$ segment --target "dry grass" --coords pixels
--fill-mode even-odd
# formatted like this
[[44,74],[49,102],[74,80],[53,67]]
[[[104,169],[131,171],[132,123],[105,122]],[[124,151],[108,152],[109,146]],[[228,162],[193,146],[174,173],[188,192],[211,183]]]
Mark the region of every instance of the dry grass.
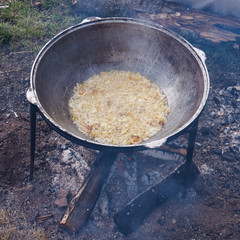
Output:
[[[0,240],[47,240],[49,239],[45,232],[41,229],[37,229],[32,226],[26,224],[26,220],[24,215],[22,214],[19,215],[12,211],[4,209],[0,209]],[[25,220],[23,225],[23,219]]]

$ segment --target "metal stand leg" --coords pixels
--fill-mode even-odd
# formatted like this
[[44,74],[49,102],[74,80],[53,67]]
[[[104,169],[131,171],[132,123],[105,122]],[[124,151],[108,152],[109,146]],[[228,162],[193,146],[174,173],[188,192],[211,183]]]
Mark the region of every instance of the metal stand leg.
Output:
[[34,180],[33,179],[34,165],[35,152],[35,148],[36,130],[36,118],[37,106],[33,104],[30,104],[30,136],[31,140],[30,151],[30,181]]
[[189,132],[188,140],[187,157],[187,164],[191,164],[192,160],[193,153],[196,139],[198,128],[198,117],[194,122]]
[[193,123],[190,130],[189,129],[188,144],[187,153],[185,169],[185,173],[183,177],[183,182],[182,182],[186,187],[191,185],[191,184],[199,173],[199,171],[197,167],[192,160],[195,143],[198,129],[198,119],[196,119]]

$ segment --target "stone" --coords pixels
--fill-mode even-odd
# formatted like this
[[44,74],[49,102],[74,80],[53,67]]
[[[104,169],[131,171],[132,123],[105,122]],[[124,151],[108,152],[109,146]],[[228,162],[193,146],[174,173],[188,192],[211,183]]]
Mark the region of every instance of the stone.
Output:
[[208,174],[210,174],[214,172],[214,169],[211,168],[206,164],[205,163],[200,166],[200,171],[203,175]]
[[172,223],[175,224],[176,224],[176,220],[174,219],[172,219]]
[[222,154],[222,159],[228,162],[236,161],[235,160],[235,155],[232,153],[230,153],[226,152]]
[[224,116],[226,117],[222,118],[220,122],[221,124],[222,125],[226,126],[230,124],[231,123],[228,117],[229,116]]
[[68,205],[68,201],[67,199],[69,192],[68,190],[61,188],[59,191],[58,195],[54,203],[59,207],[61,208],[69,206]]
[[233,169],[236,174],[239,174],[240,172],[240,167],[238,166],[234,166]]
[[62,153],[62,160],[61,158],[62,162],[63,162],[67,164],[68,162],[69,164],[69,162],[72,158],[72,154],[71,150],[67,149],[68,150],[64,150]]
[[213,99],[216,104],[219,105],[221,102],[220,98],[216,96],[214,96]]
[[161,226],[163,226],[164,225],[166,221],[164,216],[160,217],[157,221],[157,223]]
[[218,148],[214,148],[213,150],[212,148],[212,152],[217,155],[221,155],[222,154],[222,150]]
[[239,49],[239,45],[235,43],[234,42],[233,48],[238,50]]
[[0,172],[6,172],[9,167],[5,162],[0,162]]
[[210,129],[207,127],[202,127],[200,130],[203,136],[208,136],[210,132]]

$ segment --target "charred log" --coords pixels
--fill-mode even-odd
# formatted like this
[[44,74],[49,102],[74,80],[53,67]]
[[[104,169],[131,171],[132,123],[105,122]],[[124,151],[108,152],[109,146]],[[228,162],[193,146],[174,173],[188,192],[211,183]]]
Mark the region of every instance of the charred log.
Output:
[[155,208],[159,206],[163,203],[170,198],[174,196],[187,184],[192,183],[197,176],[199,172],[198,168],[193,162],[190,164],[186,161],[180,165],[168,176],[164,179],[153,186],[144,191],[138,195],[133,199],[121,210],[113,216],[115,223],[123,234],[127,235],[134,231],[142,224],[144,220]]

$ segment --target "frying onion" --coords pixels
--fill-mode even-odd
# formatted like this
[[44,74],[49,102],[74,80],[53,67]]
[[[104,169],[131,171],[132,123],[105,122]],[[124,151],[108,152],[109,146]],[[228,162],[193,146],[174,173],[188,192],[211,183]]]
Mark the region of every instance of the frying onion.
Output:
[[158,86],[145,77],[137,73],[122,71],[111,71],[107,72],[102,72],[93,76],[83,83],[75,86],[73,90],[73,95],[69,101],[69,107],[73,122],[77,125],[79,131],[102,143],[118,145],[124,145],[137,144],[142,142],[159,132],[168,119],[166,117],[170,111],[166,97]]

